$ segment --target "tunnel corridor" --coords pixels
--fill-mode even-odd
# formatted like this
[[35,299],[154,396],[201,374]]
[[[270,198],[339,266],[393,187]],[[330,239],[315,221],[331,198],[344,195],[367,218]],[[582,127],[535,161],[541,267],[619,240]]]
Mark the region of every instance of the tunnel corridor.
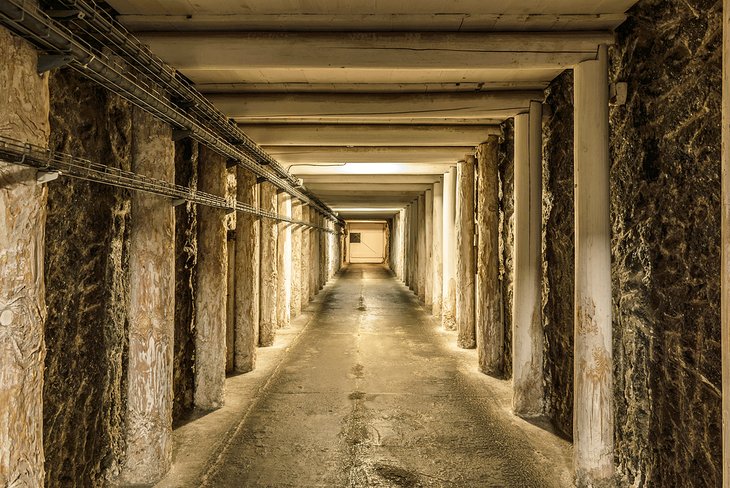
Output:
[[730,0],[0,0],[0,488],[250,487],[421,487],[730,488]]

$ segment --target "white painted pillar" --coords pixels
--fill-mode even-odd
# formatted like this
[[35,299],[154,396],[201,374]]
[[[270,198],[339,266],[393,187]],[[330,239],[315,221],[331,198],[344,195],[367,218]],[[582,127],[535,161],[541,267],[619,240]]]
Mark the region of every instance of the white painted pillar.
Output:
[[[278,282],[277,305],[277,328],[289,327],[291,316],[291,267],[292,261],[291,224],[282,221],[278,223],[277,256],[277,261],[278,273],[277,278]],[[280,192],[277,196],[279,214],[286,217],[291,217],[291,196],[284,192]]]
[[512,347],[513,355],[513,408],[515,413],[524,417],[535,417],[543,414],[543,335],[541,317],[541,280],[542,274],[541,251],[541,200],[542,196],[541,169],[541,118],[542,110],[540,102],[532,102],[528,113],[515,116],[514,170],[514,264],[513,327]]
[[730,0],[723,0],[723,71],[722,94],[722,187],[721,238],[721,339],[722,361],[722,388],[723,462],[723,488],[730,488]]
[[476,347],[475,317],[475,279],[474,232],[475,228],[474,213],[474,180],[476,164],[476,159],[471,155],[467,155],[464,161],[459,161],[457,168],[456,239],[457,258],[456,277],[457,288],[456,301],[457,345],[461,348],[470,349]]
[[[223,390],[225,379],[227,267],[227,230],[225,220],[226,214],[224,209],[200,206],[198,213],[198,253],[196,269],[197,283],[195,292],[196,312],[195,343],[195,387],[194,400],[197,408],[206,409],[215,409],[223,405]],[[227,186],[226,162],[223,157],[209,149],[201,147],[200,154],[198,188],[202,191],[222,196],[226,196]]]
[[502,301],[501,284],[499,278],[499,190],[498,153],[499,141],[497,136],[489,136],[486,142],[480,145],[478,150],[477,217],[478,238],[477,253],[477,280],[476,317],[478,365],[481,372],[492,375],[501,374],[503,370],[504,340],[504,325],[502,317]]
[[[235,299],[236,303],[235,310],[234,370],[241,373],[252,371],[255,367],[259,328],[260,246],[260,218],[254,215],[242,212],[237,215],[235,272],[236,276]],[[237,167],[237,201],[256,207],[259,205],[259,187],[256,181],[256,175],[242,167]]]
[[[300,315],[302,308],[302,254],[302,250],[303,230],[301,225],[292,225],[291,235],[292,234],[291,240],[292,244],[291,257],[291,317],[292,319]],[[302,220],[302,207],[301,202],[297,199],[292,198],[292,219],[296,221]]]
[[[175,272],[174,210],[169,199],[135,191],[132,195],[129,259],[130,281],[129,322],[128,391],[126,422],[126,456],[122,477],[127,484],[154,484],[170,469],[172,453],[173,355]],[[133,111],[132,171],[174,183],[174,149],[170,127],[135,107]],[[221,369],[225,366],[225,335],[226,261],[221,262],[222,287],[220,320],[217,324],[222,338],[220,355]],[[220,242],[225,257],[226,236],[224,231]]]
[[443,199],[443,245],[442,249],[443,255],[443,277],[442,300],[442,326],[448,330],[454,330],[456,326],[456,290],[457,286],[456,279],[456,210],[456,167],[452,167],[444,176]]
[[424,306],[431,312],[433,299],[433,266],[432,262],[433,222],[433,189],[426,189],[424,201],[425,203],[424,209],[425,213],[424,218],[424,229],[422,229],[424,236],[423,240],[424,244],[424,250],[423,269],[422,273],[424,277]]
[[580,63],[575,68],[574,116],[575,237],[575,258],[574,389],[574,443],[576,482],[579,487],[593,486],[611,479],[614,473],[613,456],[613,387],[611,261],[609,174],[608,75],[606,46],[600,46],[597,59]]
[[[0,163],[0,274],[0,486],[41,487],[44,483],[43,415],[42,401],[45,351],[44,328],[46,313],[44,275],[44,247],[47,191],[45,185],[36,184],[36,170],[4,163]],[[37,51],[26,42],[0,27],[0,47],[4,60],[0,67],[0,134],[43,147],[47,145],[50,130],[48,118],[49,110],[48,75],[37,76]]]
[[[277,244],[278,230],[277,221],[267,218],[261,218],[260,260],[260,310],[259,343],[260,347],[268,347],[274,344],[277,319],[278,273]],[[260,208],[265,211],[274,213],[278,210],[276,189],[269,181],[265,181],[260,184]]]
[[440,181],[433,184],[432,223],[432,313],[434,317],[440,318],[441,314],[443,286],[443,264],[442,260],[443,230],[443,183]]

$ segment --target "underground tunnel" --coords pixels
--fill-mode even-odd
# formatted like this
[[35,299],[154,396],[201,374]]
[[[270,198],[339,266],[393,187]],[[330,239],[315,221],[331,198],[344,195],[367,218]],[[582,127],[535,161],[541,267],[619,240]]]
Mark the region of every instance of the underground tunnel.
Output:
[[389,2],[380,0],[0,0],[0,487],[571,487],[730,487],[730,54],[730,6],[719,0],[503,0],[432,0]]

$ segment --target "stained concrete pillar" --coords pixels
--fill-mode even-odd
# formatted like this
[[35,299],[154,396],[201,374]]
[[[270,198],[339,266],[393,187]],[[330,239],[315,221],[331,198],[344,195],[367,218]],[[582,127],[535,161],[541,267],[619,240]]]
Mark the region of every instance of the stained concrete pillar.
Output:
[[457,265],[456,272],[457,291],[456,298],[457,345],[462,348],[469,349],[476,347],[475,313],[475,278],[474,233],[475,228],[474,215],[474,181],[476,165],[476,159],[469,154],[464,161],[459,161],[457,168],[457,180],[458,192],[456,206],[457,221],[456,232]]
[[721,257],[720,278],[721,282],[720,307],[720,313],[722,353],[722,488],[730,488],[730,84],[730,0],[723,0],[722,27],[723,38],[722,49],[722,168]]
[[609,179],[608,75],[606,46],[600,46],[597,59],[578,64],[575,69],[574,117],[575,239],[575,256],[574,389],[574,445],[576,482],[579,487],[597,486],[612,479],[614,471],[613,458],[613,389],[611,258]]
[[443,257],[442,253],[443,237],[443,184],[440,180],[433,185],[432,222],[432,257],[431,261],[432,267],[432,313],[434,317],[440,318],[442,305],[443,279]]
[[235,240],[235,231],[229,230],[227,244],[227,267],[226,308],[226,327],[225,342],[226,346],[225,369],[226,373],[233,371],[234,367],[235,353],[234,349],[235,341],[235,288],[236,284],[235,273],[235,261],[236,257]]
[[442,300],[442,326],[447,330],[454,330],[456,326],[456,291],[457,287],[456,272],[456,167],[452,167],[444,176],[443,197],[443,277]]
[[[175,272],[174,210],[169,199],[140,192],[133,192],[131,199],[131,218],[129,252],[130,293],[128,314],[129,318],[128,389],[126,423],[126,456],[122,476],[124,482],[131,484],[151,484],[161,479],[171,465],[172,449],[173,355]],[[174,148],[170,127],[135,107],[132,116],[132,171],[174,183]],[[222,294],[222,317],[217,325],[223,335],[225,324],[225,293]],[[224,291],[226,264],[224,260],[220,267]],[[219,354],[224,368],[225,341]],[[225,230],[219,244],[225,249]]]
[[[303,230],[302,226],[298,224],[294,224],[291,228],[291,300],[290,311],[292,319],[300,315],[302,308],[302,255],[302,240]],[[292,198],[292,219],[296,221],[302,220],[302,206],[299,200]]]
[[424,244],[423,248],[424,254],[422,275],[424,276],[424,305],[428,311],[431,311],[433,298],[433,276],[432,253],[433,231],[433,189],[427,189],[424,198],[424,227],[422,230],[424,236],[423,240]]
[[[0,162],[0,311],[0,486],[44,486],[43,420],[42,399],[45,351],[44,326],[46,315],[43,257],[47,191],[45,185],[36,185],[36,170]],[[49,134],[49,109],[48,76],[37,76],[37,52],[26,42],[0,27],[0,47],[4,60],[0,68],[0,135],[43,147],[47,146]]]
[[498,155],[499,140],[497,136],[489,136],[486,142],[479,146],[477,156],[478,163],[477,196],[477,267],[476,322],[478,361],[478,368],[484,373],[492,375],[500,374],[503,370],[504,340],[504,325],[502,319],[502,297],[499,276],[499,188]]
[[[195,388],[194,399],[196,407],[203,409],[214,409],[223,405],[223,389],[225,380],[226,318],[227,260],[225,210],[201,205],[198,215],[198,254],[196,270],[197,282],[195,298],[196,315],[195,342]],[[222,196],[226,196],[227,184],[226,159],[209,149],[202,147],[200,152],[198,189],[202,191]]]
[[319,225],[323,228],[320,233],[319,264],[319,289],[323,288],[327,281],[327,275],[328,251],[327,239],[328,233],[324,230],[327,225],[327,220],[323,214],[319,214]]
[[[260,258],[260,311],[259,334],[259,346],[264,347],[272,346],[274,342],[277,323],[278,271],[277,241],[278,235],[278,221],[268,218],[261,218]],[[262,182],[259,187],[260,197],[260,209],[276,214],[278,210],[276,189],[270,182]]]
[[[283,221],[278,223],[277,254],[277,265],[278,269],[277,284],[278,288],[277,299],[277,328],[289,327],[291,316],[291,291],[292,259],[291,224]],[[291,218],[291,196],[283,191],[277,194],[278,206],[278,213],[283,216]]]
[[[300,296],[301,308],[303,309],[307,306],[310,300],[310,274],[311,238],[312,232],[311,227],[303,226],[301,231],[300,280]],[[310,222],[309,207],[303,204],[301,206],[301,220],[305,222]]]
[[319,266],[318,261],[319,231],[316,227],[318,223],[317,211],[310,207],[309,210],[309,219],[313,226],[310,236],[310,254],[308,263],[309,273],[309,284],[310,300],[313,300],[319,290],[318,283],[318,272]]
[[425,202],[426,198],[425,193],[418,196],[417,210],[418,214],[416,226],[417,252],[417,295],[422,302],[425,302],[425,290],[426,246],[425,242],[426,236],[425,227],[426,229],[425,209],[426,207]]
[[[255,368],[256,354],[259,338],[260,262],[260,218],[255,215],[241,212],[237,216],[235,266],[236,285],[235,290],[235,303],[234,371],[243,373],[251,371]],[[256,182],[256,175],[242,167],[237,168],[237,201],[255,207],[259,207],[259,187]]]

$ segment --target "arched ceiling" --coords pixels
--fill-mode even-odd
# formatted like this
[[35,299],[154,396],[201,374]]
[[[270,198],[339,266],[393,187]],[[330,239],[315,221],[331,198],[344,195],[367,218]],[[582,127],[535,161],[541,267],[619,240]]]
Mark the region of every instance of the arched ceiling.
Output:
[[344,218],[387,218],[413,199],[488,136],[499,133],[499,123],[525,110],[531,100],[542,100],[542,90],[562,71],[581,61],[594,58],[598,44],[612,43],[614,31],[636,0],[503,0],[498,2],[479,0],[146,0],[106,0],[119,14],[118,19],[150,46],[153,51],[188,77],[216,106],[242,126],[243,130],[331,206],[340,210]]

